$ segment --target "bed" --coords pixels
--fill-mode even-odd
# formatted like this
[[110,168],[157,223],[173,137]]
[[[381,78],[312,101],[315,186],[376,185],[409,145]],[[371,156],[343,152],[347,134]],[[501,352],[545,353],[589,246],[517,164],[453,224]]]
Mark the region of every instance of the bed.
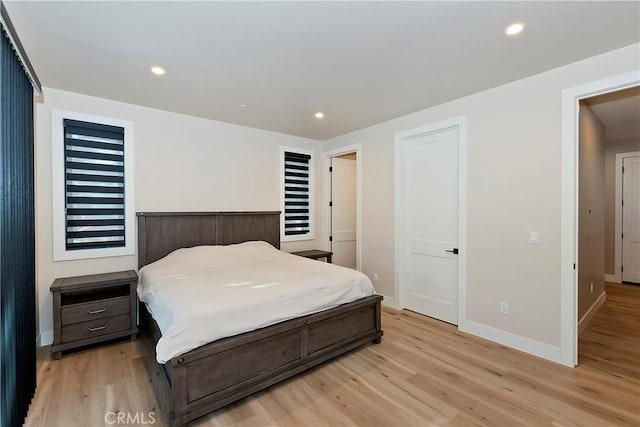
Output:
[[[150,364],[155,367],[152,379],[160,401],[166,408],[174,425],[184,425],[188,422],[347,352],[369,343],[379,343],[383,333],[380,321],[380,308],[381,296],[372,295],[325,310],[279,322],[262,328],[219,339],[170,358],[164,364],[157,364],[155,351]],[[177,249],[206,245],[230,245],[253,241],[264,241],[276,248],[280,248],[280,212],[190,212],[186,213],[138,213],[138,263],[140,268],[161,259]],[[147,309],[146,304],[140,303],[140,329],[149,336],[155,348],[162,336],[160,328]]]

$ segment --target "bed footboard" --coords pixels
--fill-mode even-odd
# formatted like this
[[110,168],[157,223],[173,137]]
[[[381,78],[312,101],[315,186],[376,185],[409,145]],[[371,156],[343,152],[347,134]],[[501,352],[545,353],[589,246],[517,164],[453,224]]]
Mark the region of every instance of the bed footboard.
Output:
[[[254,331],[214,342],[189,352],[168,362],[163,371],[167,377],[173,404],[172,418],[175,425],[181,425],[299,373],[367,343],[379,342],[383,334],[380,319],[380,303],[383,297],[375,295],[318,313],[294,319]],[[151,338],[157,339],[152,331]]]

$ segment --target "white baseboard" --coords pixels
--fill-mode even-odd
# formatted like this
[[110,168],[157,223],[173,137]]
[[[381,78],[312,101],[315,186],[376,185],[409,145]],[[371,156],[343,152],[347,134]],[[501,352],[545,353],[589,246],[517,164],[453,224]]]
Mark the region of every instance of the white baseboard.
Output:
[[495,328],[471,321],[465,320],[458,325],[459,330],[476,336],[485,339],[513,348],[556,363],[561,363],[561,354],[560,347],[554,346],[504,331]]
[[44,331],[46,332],[41,332],[41,333],[38,337],[37,346],[41,346],[40,347],[44,346],[51,345],[53,341],[53,331]]
[[621,280],[614,275],[612,274],[605,274],[604,276],[604,280],[607,282],[617,283],[621,283]]
[[382,305],[383,305],[390,308],[398,310],[399,308],[397,305],[395,298],[383,295]]
[[593,317],[606,300],[606,292],[603,291],[602,293],[585,314],[581,318],[578,323],[578,336],[582,333]]

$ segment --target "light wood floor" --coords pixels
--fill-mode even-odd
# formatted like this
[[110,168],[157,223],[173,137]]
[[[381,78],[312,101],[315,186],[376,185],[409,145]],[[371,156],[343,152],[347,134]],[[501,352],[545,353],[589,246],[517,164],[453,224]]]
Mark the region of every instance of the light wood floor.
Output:
[[[580,338],[580,359],[578,368],[570,369],[458,332],[455,327],[413,313],[383,310],[383,344],[369,346],[241,401],[194,422],[193,426],[326,426],[335,425],[354,426],[473,426],[477,425],[640,426],[640,286],[606,284],[607,300]],[[60,361],[53,361],[45,350],[41,353],[38,368],[38,387],[26,424],[30,426],[105,426],[104,416],[107,411],[139,413],[155,412],[156,425],[167,425],[166,419],[160,413],[143,360],[145,352],[150,351],[146,339],[133,342],[120,342],[66,355]]]

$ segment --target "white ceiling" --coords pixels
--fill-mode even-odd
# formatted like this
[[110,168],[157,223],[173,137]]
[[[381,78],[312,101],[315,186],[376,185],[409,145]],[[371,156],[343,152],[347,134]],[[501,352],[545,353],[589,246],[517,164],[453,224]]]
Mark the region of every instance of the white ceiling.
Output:
[[635,139],[640,140],[640,87],[636,87],[589,98],[586,102],[605,127],[605,132],[607,141],[612,142]]
[[[301,136],[323,140],[620,47],[640,41],[640,2],[157,2],[61,2],[5,1],[6,7],[29,56],[44,86]],[[504,35],[504,28],[514,21],[525,21],[526,32],[510,38]],[[168,72],[163,78],[151,76],[149,66],[162,65]],[[315,111],[324,111],[324,120],[314,118]]]

